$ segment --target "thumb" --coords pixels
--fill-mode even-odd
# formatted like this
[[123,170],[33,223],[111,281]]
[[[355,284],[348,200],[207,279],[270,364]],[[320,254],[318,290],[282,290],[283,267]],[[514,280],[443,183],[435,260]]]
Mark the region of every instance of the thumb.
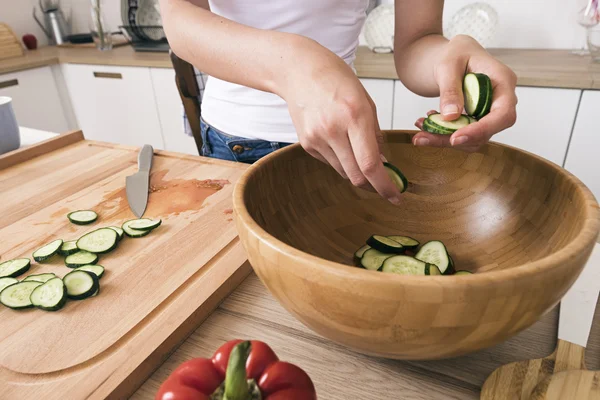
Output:
[[436,72],[437,81],[440,91],[440,112],[446,121],[457,119],[461,115],[464,105],[464,101],[462,87],[462,83],[465,69],[463,63],[456,62],[442,63]]

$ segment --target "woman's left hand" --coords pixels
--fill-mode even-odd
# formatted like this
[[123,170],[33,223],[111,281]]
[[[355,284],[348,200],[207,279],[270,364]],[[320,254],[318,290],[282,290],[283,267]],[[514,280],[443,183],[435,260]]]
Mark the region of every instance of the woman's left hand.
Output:
[[[484,73],[490,77],[493,88],[493,100],[490,113],[478,121],[458,130],[452,135],[438,135],[425,132],[420,132],[413,137],[413,144],[418,146],[453,147],[469,152],[475,151],[490,140],[493,135],[512,126],[516,121],[516,111],[517,97],[515,93],[517,78],[512,70],[494,58],[488,53],[472,38],[467,36],[457,36],[447,44],[446,49],[439,62],[434,69],[435,78],[440,90],[440,108],[443,118],[448,121],[456,119],[462,114],[464,106],[464,100],[462,88],[463,77],[468,72]],[[424,118],[420,118],[415,124],[421,130]]]

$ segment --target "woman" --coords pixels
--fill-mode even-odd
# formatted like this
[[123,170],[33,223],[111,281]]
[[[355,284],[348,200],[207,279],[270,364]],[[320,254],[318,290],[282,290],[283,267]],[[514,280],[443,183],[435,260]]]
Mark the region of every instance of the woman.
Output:
[[[204,155],[250,162],[288,143],[299,142],[308,153],[335,168],[338,173],[358,187],[373,189],[394,204],[399,204],[401,195],[383,168],[379,146],[381,135],[377,120],[375,106],[351,68],[369,0],[160,0],[164,28],[173,51],[209,76],[202,102],[203,134],[205,142]],[[463,110],[462,79],[466,71],[482,72],[490,76],[495,88],[492,111],[481,120],[458,131],[449,138],[421,132],[414,136],[413,144],[417,146],[450,146],[467,151],[474,151],[497,133],[513,125],[516,118],[516,76],[510,69],[492,57],[474,40],[467,36],[458,36],[449,41],[442,36],[443,0],[396,0],[394,54],[397,73],[404,85],[419,96],[440,97],[440,110],[446,120],[456,119]],[[423,120],[415,122],[420,129]]]

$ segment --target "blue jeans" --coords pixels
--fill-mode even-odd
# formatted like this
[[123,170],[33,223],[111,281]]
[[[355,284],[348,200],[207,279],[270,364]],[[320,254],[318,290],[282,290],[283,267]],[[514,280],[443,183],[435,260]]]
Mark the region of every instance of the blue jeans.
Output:
[[201,134],[203,143],[202,150],[202,156],[246,163],[251,164],[263,157],[273,152],[290,144],[290,143],[273,142],[255,139],[249,139],[230,135],[218,130],[211,126],[201,119]]

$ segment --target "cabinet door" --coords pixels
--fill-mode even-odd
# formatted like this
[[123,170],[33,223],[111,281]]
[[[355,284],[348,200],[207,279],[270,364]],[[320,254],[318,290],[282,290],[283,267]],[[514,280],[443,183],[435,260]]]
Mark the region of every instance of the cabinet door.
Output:
[[154,95],[156,102],[159,115],[161,128],[166,150],[173,151],[195,155],[198,155],[197,147],[193,137],[187,136],[184,131],[184,122],[183,118],[184,112],[183,107],[175,81],[175,73],[174,69],[154,68],[150,69],[154,91]]
[[13,106],[18,124],[24,127],[60,133],[70,130],[68,124],[54,78],[50,67],[42,67],[33,69],[0,75],[0,96],[7,96],[13,98]]
[[64,64],[62,67],[65,80],[68,89],[79,126],[87,139],[137,146],[149,144],[158,149],[164,149],[164,146],[149,68]]
[[385,79],[359,79],[367,92],[371,97],[376,105],[379,124],[382,130],[391,130],[392,122],[394,87],[394,81]]
[[[563,165],[570,136],[577,110],[580,90],[524,87],[517,87],[516,91],[519,101],[517,107],[517,121],[514,126],[495,135],[491,140],[523,149],[541,156],[559,165]],[[439,98],[426,98],[416,95],[408,90],[400,81],[396,81],[394,102],[393,129],[415,129],[414,122],[432,109],[439,110]]]
[[578,112],[577,117],[566,160],[565,167],[568,170],[584,182],[592,191],[598,200],[600,200],[600,158],[597,151],[600,147],[600,136],[598,133],[598,111],[600,108],[600,91],[584,91]]

